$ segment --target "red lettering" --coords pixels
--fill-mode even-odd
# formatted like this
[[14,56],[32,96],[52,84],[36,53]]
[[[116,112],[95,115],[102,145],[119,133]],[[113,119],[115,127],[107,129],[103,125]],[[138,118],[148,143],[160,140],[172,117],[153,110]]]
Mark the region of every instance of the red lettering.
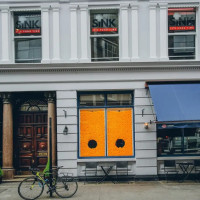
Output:
[[117,32],[117,28],[92,28],[92,32]]

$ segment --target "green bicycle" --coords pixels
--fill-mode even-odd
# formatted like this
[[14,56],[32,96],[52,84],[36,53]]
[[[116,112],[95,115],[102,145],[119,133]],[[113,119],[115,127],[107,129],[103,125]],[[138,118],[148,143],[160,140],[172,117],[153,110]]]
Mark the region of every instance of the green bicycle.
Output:
[[52,186],[50,186],[50,183],[49,172],[44,173],[46,174],[42,174],[36,169],[30,169],[30,170],[34,176],[26,178],[19,184],[18,189],[18,193],[20,197],[26,200],[33,200],[39,198],[42,194],[44,190],[44,186],[45,184],[48,188],[47,193],[53,193],[55,192],[59,197],[64,198],[69,198],[71,197],[77,192],[78,186],[77,180],[74,177],[66,175],[59,177],[58,174],[58,170],[63,167],[58,167],[57,169],[52,171]]

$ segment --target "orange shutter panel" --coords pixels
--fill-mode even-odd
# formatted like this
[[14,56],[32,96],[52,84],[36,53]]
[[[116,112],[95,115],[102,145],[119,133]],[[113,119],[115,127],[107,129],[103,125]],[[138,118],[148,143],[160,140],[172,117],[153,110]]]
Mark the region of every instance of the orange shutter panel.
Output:
[[108,109],[107,112],[107,131],[108,151],[108,156],[133,156],[133,144],[132,117],[132,108],[117,108],[113,109]]
[[105,113],[104,109],[85,109],[81,110],[80,111],[80,156],[83,157],[98,157],[105,156]]

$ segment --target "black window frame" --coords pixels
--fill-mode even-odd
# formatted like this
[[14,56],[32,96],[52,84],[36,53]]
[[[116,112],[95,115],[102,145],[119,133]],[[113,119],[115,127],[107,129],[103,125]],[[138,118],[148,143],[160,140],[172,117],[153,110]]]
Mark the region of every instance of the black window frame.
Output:
[[[195,60],[196,58],[196,47],[197,23],[197,13],[196,8],[169,8],[168,11],[168,54],[169,60]],[[175,28],[173,29],[175,30],[170,30],[170,20],[171,16],[170,12],[185,13],[194,12],[195,14],[195,19],[192,21],[191,26],[180,26],[179,27],[179,23],[176,27],[175,25],[177,23],[179,22],[174,21],[174,26],[171,26],[172,29]],[[187,11],[187,9],[191,9],[191,11]],[[188,19],[187,22],[190,25],[190,23]],[[170,11],[170,9],[174,10],[175,11]]]
[[[90,42],[91,60],[92,62],[109,61],[119,61],[119,9],[112,8],[114,9],[91,9],[90,11],[90,31],[89,29],[90,35]],[[118,30],[116,31],[110,31],[103,33],[105,32],[101,32],[98,34],[92,33],[93,28],[92,25],[91,21],[92,17],[91,16],[93,14],[116,14],[117,16],[117,27],[114,27]],[[96,57],[94,55],[94,46],[96,42],[96,45],[101,44],[103,45],[104,42],[105,46],[105,50],[101,49],[99,52],[100,54],[101,52],[102,56]],[[98,49],[96,46],[96,54],[98,54]],[[109,55],[117,55],[115,56],[110,56],[109,58]],[[103,56],[104,54],[104,58]]]
[[[13,32],[14,38],[14,57],[15,63],[41,63],[42,57],[42,26],[41,15],[41,11],[37,10],[39,11],[17,11],[13,12],[13,24],[14,34]],[[32,25],[30,21],[30,28],[28,24],[26,25],[31,29],[27,29],[23,27],[20,29],[18,29],[22,32],[16,33],[17,27],[15,23],[16,23],[16,17],[19,16],[28,16],[26,15],[35,16],[39,16],[40,19],[39,24],[35,22],[35,23],[32,20]],[[24,48],[25,48],[23,51],[27,48],[29,48],[29,53],[32,53],[32,58],[28,59],[23,58],[19,59],[16,57],[18,57],[20,53],[18,48],[19,48],[20,43],[22,44],[24,43],[25,44]],[[40,56],[34,58],[34,52],[37,54]],[[36,45],[31,46],[33,43],[33,41]],[[34,47],[35,48],[39,49],[34,51]],[[39,54],[38,54],[38,50],[39,50]],[[31,27],[34,26],[35,25],[35,27]],[[31,47],[31,48],[28,47],[32,46]]]

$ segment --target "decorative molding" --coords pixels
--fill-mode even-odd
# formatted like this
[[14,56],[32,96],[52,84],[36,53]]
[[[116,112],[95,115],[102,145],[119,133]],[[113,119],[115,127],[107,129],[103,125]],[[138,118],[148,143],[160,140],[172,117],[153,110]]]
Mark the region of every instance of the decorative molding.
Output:
[[166,3],[159,3],[160,10],[161,9],[166,9],[168,6],[168,4]]
[[156,9],[157,5],[157,3],[150,3],[149,5],[149,9]]
[[138,10],[139,8],[139,7],[138,3],[132,3],[134,4],[130,4],[131,9],[134,10]]
[[47,99],[48,101],[48,103],[55,103],[55,101],[56,93],[54,92],[45,92],[44,95]]
[[171,8],[177,8],[190,7],[199,7],[199,3],[172,3],[168,4],[168,7]]
[[9,7],[7,6],[4,6],[0,7],[1,14],[2,13],[8,13],[9,11]]
[[92,10],[116,10],[120,9],[120,6],[108,6],[108,5],[104,7],[102,5],[98,6],[95,5],[95,7],[92,7],[92,6],[87,9]]
[[59,12],[60,8],[60,5],[58,4],[51,4],[52,11],[55,12]]
[[70,6],[70,11],[76,11],[78,7],[78,4],[70,4],[69,8]]
[[120,9],[123,10],[128,10],[129,6],[129,4],[127,3],[124,3],[120,4]]
[[88,5],[84,4],[80,4],[79,7],[81,11],[87,11],[88,9]]
[[10,11],[13,12],[24,12],[37,11],[41,11],[41,7],[33,7],[35,8],[27,7],[23,7],[25,8],[21,7],[19,8],[10,8]]
[[0,98],[2,98],[3,102],[3,104],[8,104],[12,103],[12,94],[10,93],[0,93]]
[[82,72],[103,71],[159,71],[189,71],[196,70],[200,71],[200,61],[176,61],[178,62],[172,61],[157,61],[153,62],[121,62],[115,63],[117,62],[107,63],[81,63],[77,64],[73,63],[61,64],[62,63],[52,64],[54,63],[46,64],[12,64],[0,65],[0,73],[8,73],[25,72],[29,73],[36,72],[44,73],[49,72],[78,72],[76,71]]

